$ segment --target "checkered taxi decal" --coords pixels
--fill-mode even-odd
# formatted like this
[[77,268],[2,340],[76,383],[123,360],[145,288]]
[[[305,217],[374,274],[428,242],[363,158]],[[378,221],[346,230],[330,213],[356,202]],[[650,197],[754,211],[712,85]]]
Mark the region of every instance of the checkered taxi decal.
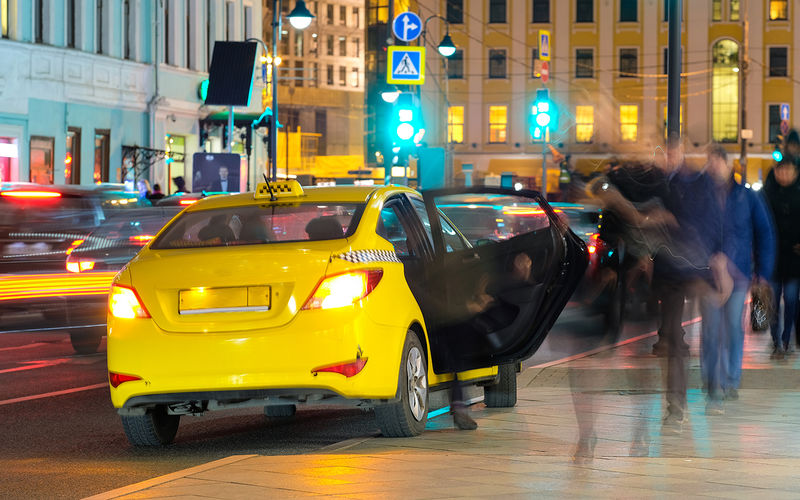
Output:
[[387,262],[401,263],[394,251],[384,250],[355,250],[340,254],[334,255],[334,258],[341,259],[353,263]]

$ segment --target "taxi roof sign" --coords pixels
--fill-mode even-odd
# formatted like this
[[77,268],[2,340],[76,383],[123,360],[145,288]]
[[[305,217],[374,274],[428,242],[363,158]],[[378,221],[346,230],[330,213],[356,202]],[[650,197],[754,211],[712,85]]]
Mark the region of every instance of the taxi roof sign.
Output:
[[286,181],[274,182],[266,183],[268,182],[259,183],[254,194],[254,199],[266,199],[297,197],[304,196],[304,192],[299,182],[295,180],[288,180]]

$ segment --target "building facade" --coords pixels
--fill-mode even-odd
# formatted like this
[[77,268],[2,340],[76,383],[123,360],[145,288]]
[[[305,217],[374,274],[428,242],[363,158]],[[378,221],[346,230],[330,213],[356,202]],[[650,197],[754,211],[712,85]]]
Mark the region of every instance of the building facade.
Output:
[[[261,35],[262,17],[261,3],[257,0],[0,0],[1,29],[0,56],[5,69],[0,79],[0,176],[3,181],[27,181],[62,184],[118,183],[142,178],[161,185],[165,193],[175,189],[170,179],[181,175],[192,184],[192,154],[199,151],[223,151],[223,117],[212,119],[220,110],[204,106],[198,90],[207,73],[215,40],[239,41]],[[254,98],[249,108],[236,111],[250,114],[261,113],[261,100]],[[233,146],[246,156],[244,143]],[[252,168],[249,176],[261,175]]]
[[[448,21],[429,25],[427,80],[421,91],[429,146],[450,146],[455,157],[454,172],[457,181],[465,164],[480,176],[508,173],[541,180],[543,144],[533,141],[528,124],[530,108],[540,87],[548,88],[558,116],[550,141],[561,154],[569,155],[571,165],[586,174],[600,170],[611,156],[649,160],[662,153],[666,138],[666,116],[668,24],[666,0],[421,0],[407,7],[424,18],[438,14]],[[800,86],[793,73],[800,63],[800,31],[792,29],[800,15],[798,3],[785,0],[683,0],[681,126],[689,159],[702,163],[705,147],[713,141],[725,144],[737,163],[741,149],[740,129],[752,131],[747,143],[747,180],[756,180],[771,164],[771,154],[781,129],[781,105],[789,105],[788,125],[793,125],[793,112],[800,103]],[[549,80],[545,83],[534,71],[541,29],[550,32]],[[447,27],[458,49],[445,69],[433,59],[436,45]],[[558,170],[554,169],[547,185],[557,184]],[[378,85],[383,76],[376,64]],[[742,106],[747,114],[743,125]]]
[[[318,177],[346,177],[348,171],[363,168],[364,91],[365,15],[364,1],[355,0],[337,0],[323,1],[309,0],[305,4],[315,17],[310,26],[302,31],[294,30],[288,22],[283,21],[278,50],[281,61],[278,67],[279,122],[285,126],[278,136],[278,174],[298,175],[312,174]],[[264,0],[264,40],[272,41],[272,1]],[[293,0],[284,0],[281,4],[284,16],[292,10],[295,4]]]

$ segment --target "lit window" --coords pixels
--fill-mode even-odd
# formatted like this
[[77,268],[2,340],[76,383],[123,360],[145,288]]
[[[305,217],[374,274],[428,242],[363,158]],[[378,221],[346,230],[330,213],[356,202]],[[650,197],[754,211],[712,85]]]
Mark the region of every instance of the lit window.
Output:
[[[664,109],[664,136],[666,140],[668,137],[668,106],[665,105],[663,109]],[[681,104],[679,115],[679,126],[680,134],[683,135],[683,107]]]
[[581,143],[590,143],[593,137],[594,119],[594,110],[593,106],[576,106],[576,142]]
[[351,70],[351,86],[354,87],[358,87],[359,85],[359,73],[358,68],[354,67]]
[[730,0],[730,21],[740,21],[740,0]]
[[712,48],[712,139],[716,142],[736,142],[738,138],[739,86],[739,75],[736,71],[739,64],[739,47],[735,41],[727,39],[716,42]]
[[489,111],[489,143],[506,143],[507,123],[507,106],[490,106]]
[[769,13],[769,20],[788,20],[788,0],[770,0],[769,5],[770,10]]
[[721,21],[722,15],[722,0],[712,0],[712,21]]
[[638,128],[638,105],[622,105],[620,108],[620,127],[621,141],[626,142],[634,142],[637,140]]
[[464,133],[464,106],[451,106],[448,110],[448,142],[461,144],[463,143]]

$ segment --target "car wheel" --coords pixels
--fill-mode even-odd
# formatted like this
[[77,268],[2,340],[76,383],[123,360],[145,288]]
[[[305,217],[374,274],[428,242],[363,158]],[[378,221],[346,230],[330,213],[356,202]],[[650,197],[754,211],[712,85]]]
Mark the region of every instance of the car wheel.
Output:
[[105,327],[100,328],[88,328],[72,330],[70,332],[70,337],[71,343],[75,351],[79,354],[89,354],[97,352],[98,347],[105,332]]
[[516,364],[505,364],[498,366],[498,378],[497,383],[490,385],[484,387],[484,402],[487,407],[497,408],[500,407],[515,407],[517,399],[517,387]]
[[267,417],[278,418],[286,418],[294,416],[296,412],[296,405],[292,404],[286,404],[284,405],[268,405],[264,407],[264,413]]
[[400,400],[396,402],[380,405],[375,408],[375,413],[378,425],[384,437],[409,437],[419,435],[424,429],[427,420],[428,404],[427,364],[423,348],[415,332],[409,331],[406,336],[400,368],[399,378]]
[[169,415],[165,406],[159,405],[152,409],[149,409],[145,415],[125,416],[121,417],[124,430],[127,437],[130,443],[135,446],[159,446],[168,444],[173,441],[178,429],[180,419],[180,415]]

